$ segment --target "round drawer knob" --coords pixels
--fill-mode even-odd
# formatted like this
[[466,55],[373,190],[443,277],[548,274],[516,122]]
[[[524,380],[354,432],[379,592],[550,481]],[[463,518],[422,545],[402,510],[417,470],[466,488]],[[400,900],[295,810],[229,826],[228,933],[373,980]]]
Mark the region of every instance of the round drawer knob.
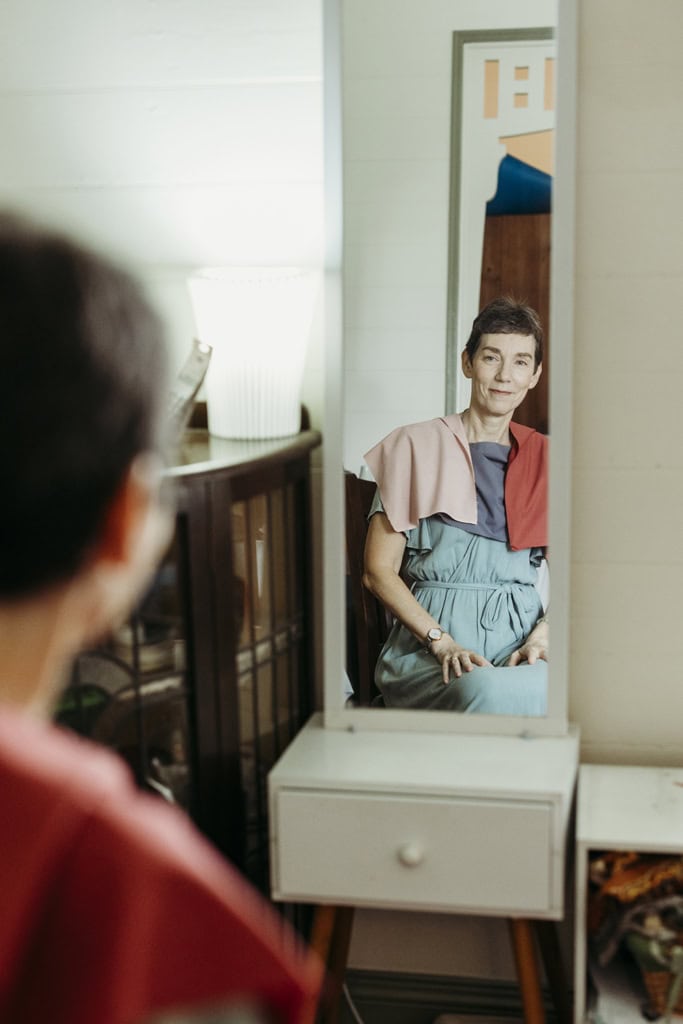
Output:
[[400,863],[407,867],[417,867],[424,859],[424,849],[418,842],[412,841],[403,844],[399,847],[397,855]]

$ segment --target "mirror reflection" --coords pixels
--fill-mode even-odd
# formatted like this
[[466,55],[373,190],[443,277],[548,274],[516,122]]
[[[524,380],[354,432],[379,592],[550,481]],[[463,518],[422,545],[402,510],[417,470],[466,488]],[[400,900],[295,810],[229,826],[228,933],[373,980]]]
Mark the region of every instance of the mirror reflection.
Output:
[[383,4],[343,0],[345,358],[346,378],[345,439],[348,620],[347,695],[350,705],[535,716],[546,715],[548,691],[547,477],[550,208],[554,120],[554,4],[516,2],[517,26],[501,22],[470,3],[403,5],[379,31]]

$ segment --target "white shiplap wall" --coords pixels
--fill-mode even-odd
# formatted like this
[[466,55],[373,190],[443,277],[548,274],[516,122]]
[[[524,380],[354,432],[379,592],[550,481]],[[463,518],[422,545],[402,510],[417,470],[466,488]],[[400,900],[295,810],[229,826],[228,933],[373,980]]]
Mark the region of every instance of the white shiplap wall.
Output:
[[679,0],[581,0],[579,52],[576,322],[575,326],[573,554],[570,714],[581,724],[584,756],[591,760],[683,764],[683,689],[680,664],[683,558],[683,432],[681,428],[681,395],[683,391],[683,346],[680,335],[680,297],[683,293],[683,135],[681,131],[683,7]]
[[[5,0],[0,7],[0,123],[3,141],[0,153],[0,202],[56,222],[139,266],[168,316],[175,363],[179,363],[192,334],[192,320],[184,282],[187,268],[205,264],[320,264],[322,249],[322,89],[321,6],[319,0],[62,0]],[[306,394],[318,418],[321,404],[320,331],[318,326],[309,363]]]

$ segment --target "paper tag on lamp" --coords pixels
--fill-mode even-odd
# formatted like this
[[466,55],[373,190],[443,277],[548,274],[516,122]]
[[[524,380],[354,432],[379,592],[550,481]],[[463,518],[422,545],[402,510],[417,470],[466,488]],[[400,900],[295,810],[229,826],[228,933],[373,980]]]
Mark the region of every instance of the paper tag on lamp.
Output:
[[213,347],[213,355],[205,381],[209,432],[215,436],[239,439],[264,439],[288,436],[299,432],[302,379],[318,281],[315,272],[286,267],[257,268],[210,268],[196,272],[188,281],[199,339]]

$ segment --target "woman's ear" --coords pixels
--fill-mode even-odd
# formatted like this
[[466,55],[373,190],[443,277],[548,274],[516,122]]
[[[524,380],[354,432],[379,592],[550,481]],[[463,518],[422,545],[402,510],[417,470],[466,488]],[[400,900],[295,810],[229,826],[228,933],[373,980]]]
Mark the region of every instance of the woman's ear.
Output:
[[464,376],[469,380],[472,376],[472,367],[470,357],[467,349],[463,349],[461,356],[461,366]]
[[529,385],[529,389],[533,389],[537,384],[540,378],[542,371],[542,363],[539,363],[532,377]]

